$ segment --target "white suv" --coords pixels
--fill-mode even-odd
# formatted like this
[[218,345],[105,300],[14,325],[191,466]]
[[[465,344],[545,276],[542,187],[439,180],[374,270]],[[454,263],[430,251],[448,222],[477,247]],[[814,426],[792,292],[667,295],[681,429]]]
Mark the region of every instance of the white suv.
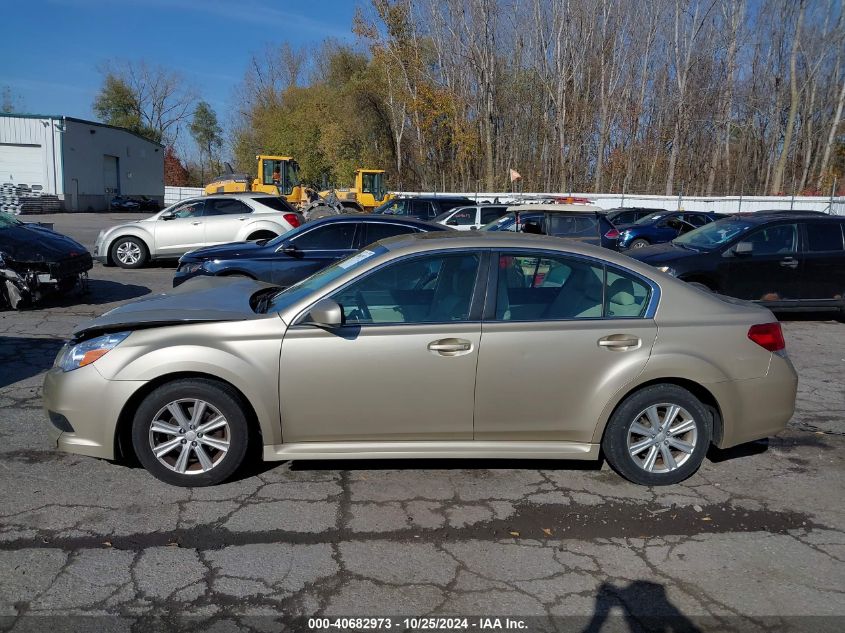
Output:
[[92,257],[105,264],[115,264],[123,268],[139,268],[152,259],[176,258],[193,249],[229,242],[271,239],[301,225],[304,221],[303,216],[282,198],[260,193],[244,194],[221,194],[191,198],[179,202],[146,219],[123,223],[101,231],[95,243]]

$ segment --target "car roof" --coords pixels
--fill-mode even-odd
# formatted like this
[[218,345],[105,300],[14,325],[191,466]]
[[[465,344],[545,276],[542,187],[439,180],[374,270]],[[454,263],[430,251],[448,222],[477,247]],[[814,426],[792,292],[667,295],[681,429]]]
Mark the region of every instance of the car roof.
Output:
[[437,200],[447,200],[451,201],[453,200],[468,201],[475,205],[475,201],[469,197],[457,195],[447,195],[421,195],[417,196],[411,195],[404,195],[398,196],[393,199],[418,199],[430,201]]
[[775,211],[763,211],[743,213],[737,213],[726,215],[725,218],[735,218],[745,220],[750,220],[756,223],[771,222],[783,220],[798,219],[805,221],[809,220],[811,221],[829,219],[841,221],[845,221],[845,216],[840,216],[828,214],[820,212],[777,210]]
[[264,192],[234,192],[230,193],[219,193],[197,196],[197,198],[241,198],[276,198],[283,197]]
[[445,226],[440,224],[424,221],[411,216],[401,216],[381,214],[358,214],[351,213],[328,216],[310,221],[306,225],[314,225],[323,223],[338,222],[361,222],[365,221],[373,223],[397,224],[424,227],[435,227],[439,229],[445,228]]
[[392,251],[403,254],[443,249],[469,250],[483,248],[522,248],[534,250],[544,249],[553,250],[600,259],[625,267],[653,274],[654,269],[647,264],[643,264],[626,256],[605,248],[570,239],[542,235],[508,232],[467,231],[441,232],[406,234],[381,240],[380,244]]
[[542,204],[525,204],[508,206],[507,210],[517,212],[576,212],[589,213],[593,214],[602,212],[601,208],[595,205],[579,204]]

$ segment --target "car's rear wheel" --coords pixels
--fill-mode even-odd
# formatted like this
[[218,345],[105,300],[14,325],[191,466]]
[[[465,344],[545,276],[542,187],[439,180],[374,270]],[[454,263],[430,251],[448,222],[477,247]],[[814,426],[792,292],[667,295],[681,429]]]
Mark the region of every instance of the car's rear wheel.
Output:
[[133,448],[141,464],[157,478],[170,484],[181,486],[205,486],[218,484],[229,478],[241,465],[247,452],[249,437],[249,429],[242,402],[236,391],[224,384],[204,379],[182,379],[162,385],[150,393],[139,406],[133,420],[132,431]]
[[131,269],[139,268],[145,265],[149,257],[147,246],[141,239],[133,237],[122,237],[115,240],[111,247],[111,258],[115,264],[122,268]]
[[673,384],[661,384],[647,387],[630,395],[619,405],[609,421],[602,444],[603,451],[612,468],[628,480],[643,485],[669,485],[685,480],[699,469],[710,444],[712,435],[711,416],[706,407],[688,390]]
[[649,246],[650,244],[647,240],[640,238],[634,240],[630,243],[629,248],[633,249],[642,248]]

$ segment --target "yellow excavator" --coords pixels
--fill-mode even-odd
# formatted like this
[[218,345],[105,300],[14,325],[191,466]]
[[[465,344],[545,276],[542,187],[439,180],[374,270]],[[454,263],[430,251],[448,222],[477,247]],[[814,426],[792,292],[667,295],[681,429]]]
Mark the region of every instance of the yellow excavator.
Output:
[[284,197],[292,205],[302,210],[307,220],[340,213],[368,212],[391,199],[393,195],[387,192],[384,183],[385,171],[380,169],[356,169],[354,187],[329,189],[318,192],[301,184],[299,177],[299,164],[290,156],[257,155],[257,177],[241,173],[235,173],[229,164],[225,163],[227,172],[207,184],[204,189],[206,194],[256,191]]

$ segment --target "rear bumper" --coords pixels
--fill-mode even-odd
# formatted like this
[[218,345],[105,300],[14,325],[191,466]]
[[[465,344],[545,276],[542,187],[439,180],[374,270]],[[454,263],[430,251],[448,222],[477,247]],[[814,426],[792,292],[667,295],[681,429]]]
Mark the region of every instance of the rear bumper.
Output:
[[772,354],[767,376],[759,378],[718,383],[707,385],[720,404],[723,424],[722,439],[716,444],[720,448],[726,448],[777,434],[784,429],[794,413],[797,389],[798,377],[791,361],[787,358]]

